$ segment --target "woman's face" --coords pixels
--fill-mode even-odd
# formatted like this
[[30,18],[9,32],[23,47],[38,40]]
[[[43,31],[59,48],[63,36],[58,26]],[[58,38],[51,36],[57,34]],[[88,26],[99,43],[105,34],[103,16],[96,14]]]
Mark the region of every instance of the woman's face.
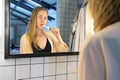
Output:
[[37,28],[42,29],[43,29],[43,26],[44,28],[48,20],[48,15],[47,11],[43,10],[42,10],[38,12],[37,19]]

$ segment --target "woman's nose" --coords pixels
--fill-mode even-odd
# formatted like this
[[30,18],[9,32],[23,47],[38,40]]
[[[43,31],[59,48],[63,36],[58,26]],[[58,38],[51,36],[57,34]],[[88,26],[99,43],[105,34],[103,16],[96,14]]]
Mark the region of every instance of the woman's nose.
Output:
[[41,19],[41,22],[45,22],[45,19]]
[[42,19],[42,20],[39,21],[42,23],[46,22]]

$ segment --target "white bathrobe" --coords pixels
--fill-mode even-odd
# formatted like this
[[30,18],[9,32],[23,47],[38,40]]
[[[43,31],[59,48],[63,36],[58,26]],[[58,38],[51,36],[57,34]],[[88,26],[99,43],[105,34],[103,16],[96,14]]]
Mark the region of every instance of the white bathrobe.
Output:
[[90,39],[85,41],[84,46],[81,48],[80,53],[80,65],[79,63],[80,79],[78,80],[120,80],[120,22],[116,22],[118,23],[115,23],[100,31],[94,34],[95,35],[90,38]]

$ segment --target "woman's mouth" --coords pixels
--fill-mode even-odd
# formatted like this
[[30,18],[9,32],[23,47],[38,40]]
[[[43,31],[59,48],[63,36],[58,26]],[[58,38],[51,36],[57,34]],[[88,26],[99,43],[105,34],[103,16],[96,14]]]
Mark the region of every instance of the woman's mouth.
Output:
[[44,24],[40,24],[42,29],[46,26]]
[[45,27],[45,25],[43,24],[40,25],[43,27]]

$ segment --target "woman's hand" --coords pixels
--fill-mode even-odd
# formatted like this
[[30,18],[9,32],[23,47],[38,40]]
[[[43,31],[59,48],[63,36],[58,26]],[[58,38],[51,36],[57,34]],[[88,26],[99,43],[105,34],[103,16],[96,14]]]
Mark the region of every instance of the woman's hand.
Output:
[[60,36],[60,32],[59,28],[50,28],[50,31],[57,37],[59,34]]
[[59,28],[51,28],[50,31],[55,35],[59,42],[63,44],[64,43],[61,37]]

